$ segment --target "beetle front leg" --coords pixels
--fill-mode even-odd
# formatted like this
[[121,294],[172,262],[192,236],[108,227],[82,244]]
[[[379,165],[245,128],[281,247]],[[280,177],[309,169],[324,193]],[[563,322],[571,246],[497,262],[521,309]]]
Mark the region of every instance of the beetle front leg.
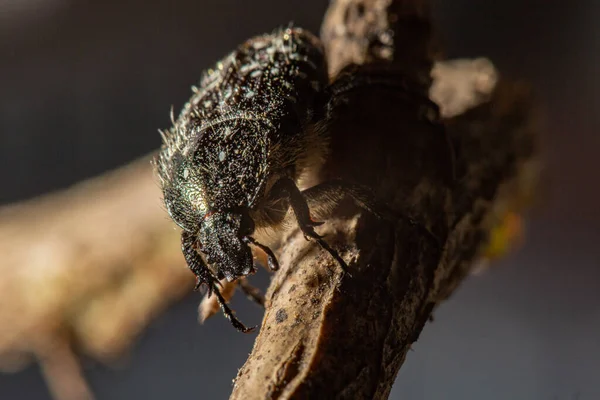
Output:
[[243,277],[238,280],[238,285],[241,290],[246,296],[248,298],[259,305],[264,309],[265,305],[265,297],[259,289],[253,286],[248,282],[247,278]]
[[263,251],[267,256],[268,265],[271,271],[275,271],[279,270],[279,264],[274,254],[270,248],[258,242],[251,236],[245,236],[242,240],[247,243],[251,244],[257,247]]
[[222,311],[225,316],[237,330],[243,333],[249,333],[255,330],[256,326],[250,328],[245,326],[240,320],[236,318],[233,312],[229,307],[226,302],[226,301],[221,294],[217,286],[213,282],[213,291],[216,297],[220,307]]
[[196,291],[202,284],[206,284],[208,288],[207,296],[209,297],[214,294],[224,315],[238,331],[245,333],[253,331],[256,327],[249,328],[236,318],[232,310],[229,308],[218,287],[219,281],[214,277],[209,269],[206,265],[196,249],[197,239],[192,233],[183,230],[182,235],[182,250],[188,266],[197,278],[195,289]]
[[198,290],[202,284],[207,284],[208,296],[212,294],[214,283],[219,284],[219,281],[214,277],[202,258],[200,256],[197,250],[197,239],[195,235],[187,231],[183,231],[181,239],[182,251],[187,264],[196,277],[196,284],[193,291],[198,291]]

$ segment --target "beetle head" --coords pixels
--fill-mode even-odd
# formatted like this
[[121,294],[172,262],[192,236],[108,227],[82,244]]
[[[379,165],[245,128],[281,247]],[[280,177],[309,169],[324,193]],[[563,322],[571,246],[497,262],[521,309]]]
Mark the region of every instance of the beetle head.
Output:
[[246,211],[234,212],[224,211],[220,212],[209,212],[203,219],[198,234],[199,241],[202,245],[202,252],[206,255],[206,259],[220,278],[224,276],[229,282],[241,276],[246,276],[254,271],[253,257],[250,249],[244,238],[252,233],[254,229],[254,223]]

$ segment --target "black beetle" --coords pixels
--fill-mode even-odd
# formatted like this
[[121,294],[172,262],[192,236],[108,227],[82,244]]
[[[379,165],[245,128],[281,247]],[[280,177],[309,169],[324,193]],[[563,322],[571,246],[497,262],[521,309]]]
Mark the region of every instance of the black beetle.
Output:
[[391,215],[375,201],[371,191],[359,185],[338,181],[328,181],[302,191],[297,186],[306,175],[322,165],[327,155],[328,143],[327,128],[328,98],[361,85],[380,82],[371,78],[346,82],[342,79],[338,86],[328,86],[327,66],[321,43],[314,35],[300,28],[290,26],[248,40],[202,75],[199,87],[193,87],[193,95],[176,120],[171,116],[173,127],[162,133],[163,143],[155,164],[167,209],[171,217],[182,229],[182,249],[188,266],[197,277],[196,289],[206,283],[209,295],[214,293],[225,315],[240,332],[252,331],[235,317],[223,298],[218,287],[220,278],[232,281],[254,272],[253,258],[249,245],[257,246],[267,253],[270,269],[277,270],[278,263],[271,250],[252,236],[256,229],[279,228],[286,220],[290,208],[306,238],[315,240],[324,249],[330,253],[344,270],[347,266],[342,258],[313,229],[320,224],[311,218],[310,207],[330,207],[348,195],[360,206],[379,216]]
[[320,95],[327,84],[327,69],[322,47],[318,39],[303,29],[290,26],[249,40],[204,73],[199,87],[193,87],[194,94],[168,131],[162,132],[163,144],[155,163],[163,192],[165,205],[171,217],[182,229],[182,249],[189,267],[197,277],[196,289],[203,284],[207,285],[209,294],[215,294],[224,313],[239,331],[250,332],[233,314],[218,291],[218,280],[224,278],[231,281],[254,272],[253,259],[249,243],[266,251],[271,269],[278,269],[277,261],[269,248],[259,243],[251,236],[256,228],[276,226],[282,222],[290,205],[304,234],[316,240],[335,257],[344,268],[345,263],[312,228],[319,224],[311,219],[305,195],[298,189],[297,182],[309,168],[315,168],[325,158],[326,136],[314,121],[315,109]]

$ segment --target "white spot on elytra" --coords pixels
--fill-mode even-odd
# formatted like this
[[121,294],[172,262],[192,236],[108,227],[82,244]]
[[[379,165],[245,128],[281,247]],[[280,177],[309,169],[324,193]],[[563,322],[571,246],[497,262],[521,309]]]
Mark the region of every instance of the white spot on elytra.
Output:
[[183,172],[183,176],[185,180],[186,179],[188,178],[190,173],[188,168],[185,168]]
[[225,160],[226,156],[225,152],[223,151],[222,150],[219,154],[219,161],[222,162]]

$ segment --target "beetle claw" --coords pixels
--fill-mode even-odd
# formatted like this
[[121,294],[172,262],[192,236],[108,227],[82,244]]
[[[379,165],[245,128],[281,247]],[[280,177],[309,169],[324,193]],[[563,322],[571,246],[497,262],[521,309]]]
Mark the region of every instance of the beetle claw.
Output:
[[236,318],[233,312],[229,307],[217,287],[213,284],[214,285],[209,285],[216,297],[220,307],[222,311],[225,316],[238,331],[244,333],[249,333],[255,330],[258,326],[250,327],[246,327],[240,320]]
[[268,267],[273,271],[277,271],[279,268],[279,264],[276,257],[272,251],[269,247],[258,242],[251,236],[247,236],[243,238],[244,242],[249,243],[259,248],[266,253],[267,257]]

